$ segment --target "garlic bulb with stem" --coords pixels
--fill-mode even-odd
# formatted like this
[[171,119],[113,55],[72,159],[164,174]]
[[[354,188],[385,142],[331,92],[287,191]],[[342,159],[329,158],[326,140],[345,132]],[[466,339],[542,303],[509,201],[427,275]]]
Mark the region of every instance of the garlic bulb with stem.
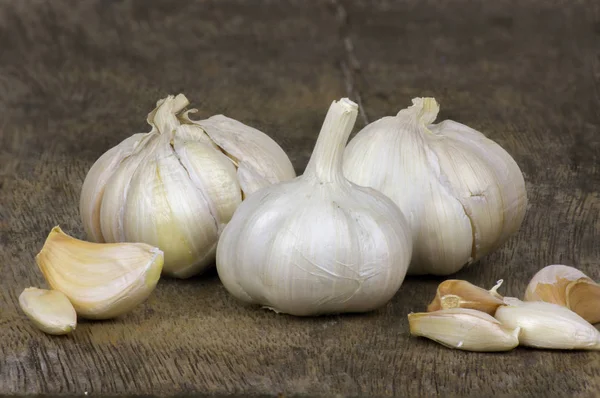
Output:
[[201,121],[192,121],[188,115],[196,109],[183,112],[189,102],[183,94],[159,100],[157,106],[148,116],[147,121],[153,129],[148,133],[136,134],[126,139],[100,157],[90,169],[83,184],[80,202],[80,212],[87,235],[93,242],[143,242],[160,248],[165,254],[164,274],[184,279],[201,272],[214,263],[217,240],[224,226],[244,197],[267,185],[295,178],[293,165],[279,145],[264,133],[222,115],[217,115]]
[[19,303],[22,310],[37,328],[48,334],[55,335],[62,335],[67,334],[75,330],[77,322],[77,315],[73,306],[67,297],[61,292],[57,290],[50,290],[28,287],[19,295]]
[[326,117],[314,150],[304,174],[292,181],[266,187],[254,194],[241,204],[224,230],[217,247],[217,272],[224,286],[236,298],[247,303],[261,305],[279,312],[300,316],[350,312],[364,312],[376,309],[390,300],[403,282],[410,259],[412,245],[409,228],[402,213],[391,200],[373,189],[356,186],[344,178],[342,168],[343,150],[356,119],[359,106],[345,98],[333,102]]
[[597,283],[581,271],[574,267],[563,265],[550,265],[543,268],[534,275],[527,287],[524,299],[526,301],[544,301],[564,306],[570,309],[591,323],[600,323],[600,284]]
[[412,228],[414,247],[409,274],[425,274],[448,275],[477,260],[496,249],[518,230],[524,218],[527,201],[523,176],[516,162],[503,148],[477,131],[462,124],[449,120],[432,125],[440,108],[434,98],[415,98],[411,107],[401,110],[395,117],[385,117],[366,126],[348,144],[344,157],[344,173],[349,180],[357,184],[375,188],[388,196],[401,208]]
[[154,289],[160,277],[163,264],[163,252],[159,249],[143,243],[91,243],[74,238],[66,234],[57,226],[52,229],[45,242],[43,247],[36,257],[36,262],[49,285],[55,290],[62,292],[70,301],[78,315],[90,319],[109,319],[125,314],[147,299]]

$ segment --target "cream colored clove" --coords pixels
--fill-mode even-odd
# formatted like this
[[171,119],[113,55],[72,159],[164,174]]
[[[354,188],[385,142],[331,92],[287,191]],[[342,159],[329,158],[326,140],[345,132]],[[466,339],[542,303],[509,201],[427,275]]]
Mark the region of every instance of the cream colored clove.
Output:
[[524,298],[525,301],[543,301],[567,307],[579,315],[590,323],[600,323],[600,285],[595,282],[581,271],[573,267],[564,265],[550,265],[543,268],[534,275],[527,288]]
[[417,313],[412,313],[408,315],[411,335],[428,338],[450,348],[468,351],[490,352],[497,351],[508,351],[516,347],[519,343],[520,327],[511,328],[501,324],[497,319],[484,312],[466,308],[451,308],[431,312]]
[[77,322],[77,315],[73,306],[67,297],[61,291],[41,289],[33,287],[28,287],[19,295],[19,303],[21,308],[26,315],[34,324],[38,328],[47,334],[56,335],[62,335],[67,334],[75,330]]
[[37,263],[47,282],[52,288],[61,292],[69,299],[79,316],[92,319],[107,319],[119,316],[129,311],[146,299],[154,289],[160,277],[163,264],[163,252],[157,248],[141,243],[127,243],[105,244],[85,242],[68,236],[57,225],[51,231],[41,251],[36,257]]
[[442,309],[459,308],[467,308],[482,311],[493,316],[497,308],[504,303],[501,295],[497,293],[497,289],[502,285],[503,280],[499,280],[495,286],[489,290],[476,286],[467,281],[451,279],[443,282],[438,286],[435,297],[427,308],[427,312],[437,311]]
[[521,345],[549,349],[569,349],[600,350],[600,332],[587,321],[566,307],[551,303],[540,301],[534,301],[524,302],[511,297],[508,305],[500,306],[497,310],[495,316],[503,325],[509,328],[522,328],[519,339]]

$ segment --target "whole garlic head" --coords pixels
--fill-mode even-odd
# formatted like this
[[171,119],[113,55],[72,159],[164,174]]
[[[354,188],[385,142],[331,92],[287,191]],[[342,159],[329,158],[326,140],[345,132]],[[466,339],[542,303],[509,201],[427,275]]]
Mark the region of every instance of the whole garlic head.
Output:
[[344,148],[357,116],[358,106],[346,98],[332,104],[326,117],[315,148],[304,174],[292,181],[266,187],[242,203],[223,232],[217,247],[217,271],[224,286],[232,295],[244,302],[261,305],[279,312],[300,316],[334,313],[370,311],[383,305],[396,293],[404,279],[410,259],[412,245],[409,227],[401,212],[391,200],[375,190],[354,185],[344,178],[342,170],[342,157]]
[[217,115],[201,121],[192,121],[187,115],[197,110],[182,111],[190,103],[183,94],[158,101],[156,109],[149,114],[147,120],[153,129],[148,133],[136,134],[126,139],[99,158],[88,172],[82,188],[80,203],[80,211],[84,227],[89,239],[95,242],[142,242],[158,247],[164,252],[165,260],[163,274],[184,279],[200,272],[214,263],[217,240],[223,228],[244,198],[264,186],[294,178],[295,172],[289,159],[279,145],[264,133],[222,115]]
[[411,107],[401,110],[395,117],[385,117],[366,126],[349,142],[344,155],[344,173],[349,180],[357,184],[375,188],[390,197],[401,209],[411,225],[414,245],[409,274],[425,274],[448,275],[477,260],[499,247],[519,228],[524,218],[527,202],[524,178],[516,162],[503,148],[477,131],[462,124],[449,120],[432,125],[440,108],[434,98],[415,98]]

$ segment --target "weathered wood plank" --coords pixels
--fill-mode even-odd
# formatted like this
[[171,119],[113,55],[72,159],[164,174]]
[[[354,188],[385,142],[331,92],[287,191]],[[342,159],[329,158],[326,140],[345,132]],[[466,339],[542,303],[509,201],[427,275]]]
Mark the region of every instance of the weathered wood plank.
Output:
[[299,172],[303,171],[329,102],[346,95],[360,101],[364,111],[356,128],[408,105],[413,96],[434,95],[442,105],[441,118],[451,118],[479,129],[507,148],[525,172],[530,204],[523,228],[503,248],[455,276],[486,286],[504,277],[503,293],[520,296],[529,278],[542,266],[554,263],[574,264],[598,280],[600,259],[600,7],[597,2],[519,2],[347,1],[322,2],[286,1],[58,1],[0,2],[0,270],[0,394],[145,394],[149,395],[214,394],[417,396],[596,396],[600,390],[600,358],[594,353],[518,349],[505,355],[455,352],[425,340],[409,338],[406,313],[423,309],[441,279],[409,278],[389,305],[371,314],[300,319],[243,307],[225,292],[215,272],[185,281],[162,280],[150,300],[120,320],[81,323],[72,337],[47,337],[35,329],[18,309],[17,296],[25,286],[44,284],[33,260],[51,226],[59,223],[67,232],[84,237],[77,210],[80,188],[87,169],[105,150],[134,132],[146,131],[145,116],[156,100],[170,93],[184,92],[200,110],[200,116],[222,113],[264,130],[282,144]]

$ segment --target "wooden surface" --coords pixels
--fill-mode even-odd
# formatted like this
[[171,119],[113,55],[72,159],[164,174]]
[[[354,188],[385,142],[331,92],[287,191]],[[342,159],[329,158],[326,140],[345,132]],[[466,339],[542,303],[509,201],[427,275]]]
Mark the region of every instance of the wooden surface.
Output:
[[204,117],[221,112],[267,132],[283,146],[301,174],[330,101],[348,95],[363,106],[356,128],[408,105],[412,96],[435,96],[441,104],[441,119],[450,118],[480,130],[511,152],[525,174],[530,205],[521,231],[498,251],[455,276],[490,288],[498,278],[505,280],[501,293],[520,297],[529,278],[542,266],[558,262],[578,266],[596,280],[600,279],[600,9],[598,1],[407,1],[396,3],[388,1],[135,1],[1,0],[0,11],[0,394],[80,394],[213,395],[400,396],[464,396],[575,397],[600,395],[600,354],[519,349],[503,354],[464,353],[409,336],[406,314],[424,309],[441,278],[408,278],[390,304],[371,314],[300,319],[242,306],[226,293],[215,272],[186,281],[162,280],[149,300],[122,319],[102,322],[81,322],[73,335],[61,338],[47,336],[35,329],[18,308],[17,297],[24,287],[45,285],[33,259],[52,226],[58,224],[75,236],[84,237],[78,214],[79,191],[87,170],[102,153],[130,134],[149,130],[144,118],[159,97],[184,92]]

